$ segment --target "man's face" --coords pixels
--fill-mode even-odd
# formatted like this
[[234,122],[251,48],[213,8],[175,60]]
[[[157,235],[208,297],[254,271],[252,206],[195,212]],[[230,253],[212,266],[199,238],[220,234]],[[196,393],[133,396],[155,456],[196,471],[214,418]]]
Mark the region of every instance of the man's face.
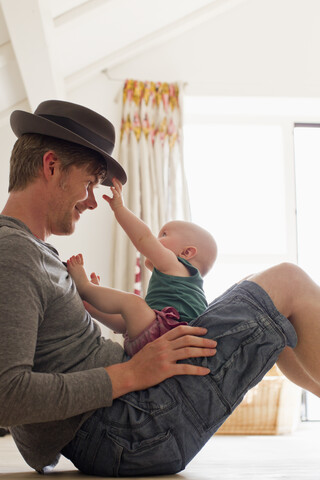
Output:
[[80,215],[87,209],[93,209],[97,207],[97,203],[95,199],[94,188],[98,185],[99,180],[94,174],[90,174],[84,167],[78,168],[73,166],[66,172],[59,172],[59,176],[53,193],[48,217],[50,234],[61,235],[69,235],[73,233],[75,229],[76,222],[80,219]]

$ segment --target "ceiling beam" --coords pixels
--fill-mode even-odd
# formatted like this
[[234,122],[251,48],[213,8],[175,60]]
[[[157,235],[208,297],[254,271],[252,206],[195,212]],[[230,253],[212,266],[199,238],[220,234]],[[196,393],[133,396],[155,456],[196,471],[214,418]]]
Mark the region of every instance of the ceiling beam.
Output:
[[69,23],[70,19],[73,22],[76,18],[87,15],[87,13],[106,4],[106,0],[88,0],[62,13],[54,18],[54,23],[56,27]]
[[248,1],[249,0],[213,0],[210,4],[198,9],[174,22],[148,35],[146,35],[124,47],[119,49],[99,60],[73,74],[66,77],[66,88],[70,90],[85,82],[93,76],[101,72],[118,66],[138,55],[169,41],[174,38],[222,14],[226,13],[232,9]]
[[40,102],[46,99],[55,98],[63,99],[65,95],[63,80],[59,73],[58,63],[55,57],[53,46],[54,26],[47,0],[1,0],[1,5],[10,37],[11,42],[23,81],[27,97],[31,110],[34,110]]

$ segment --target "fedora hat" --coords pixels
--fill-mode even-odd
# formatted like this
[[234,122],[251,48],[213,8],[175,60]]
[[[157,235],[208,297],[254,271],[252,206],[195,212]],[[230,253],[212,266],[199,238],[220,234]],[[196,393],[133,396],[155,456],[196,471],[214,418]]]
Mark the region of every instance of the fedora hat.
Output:
[[106,118],[95,112],[81,105],[59,100],[48,100],[39,104],[34,114],[19,110],[13,111],[10,118],[11,127],[13,131],[18,138],[27,133],[35,133],[54,137],[84,146],[101,154],[106,163],[107,169],[107,176],[102,183],[104,185],[112,185],[112,178],[116,177],[123,185],[127,179],[125,171],[115,159],[111,157],[115,142],[115,133],[114,126]]

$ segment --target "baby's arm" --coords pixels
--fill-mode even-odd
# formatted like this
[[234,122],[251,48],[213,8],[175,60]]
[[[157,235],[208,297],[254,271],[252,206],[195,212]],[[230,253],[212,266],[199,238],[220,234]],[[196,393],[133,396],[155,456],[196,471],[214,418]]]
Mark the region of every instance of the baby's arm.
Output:
[[116,219],[128,236],[134,245],[140,253],[150,260],[153,265],[159,270],[165,273],[168,272],[173,273],[174,269],[178,267],[179,269],[179,263],[175,254],[170,250],[163,246],[153,234],[148,226],[128,209],[124,206],[122,198],[122,185],[115,177],[113,180],[113,186],[111,189],[113,196],[113,198],[103,194],[103,198],[108,202],[114,213]]

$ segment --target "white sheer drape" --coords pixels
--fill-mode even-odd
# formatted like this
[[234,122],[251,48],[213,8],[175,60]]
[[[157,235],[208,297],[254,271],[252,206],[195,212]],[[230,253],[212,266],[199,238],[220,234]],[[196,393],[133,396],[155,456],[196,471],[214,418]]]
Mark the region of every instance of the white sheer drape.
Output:
[[[178,84],[146,82],[127,80],[124,85],[123,97],[121,137],[119,161],[127,172],[128,181],[123,190],[126,206],[148,224],[153,233],[157,235],[162,225],[172,219],[190,219],[189,202],[183,162],[181,108],[181,94]],[[140,259],[135,249],[120,227],[116,225],[115,230],[113,260],[113,287],[128,291],[145,294],[150,272],[144,267],[144,259]]]

